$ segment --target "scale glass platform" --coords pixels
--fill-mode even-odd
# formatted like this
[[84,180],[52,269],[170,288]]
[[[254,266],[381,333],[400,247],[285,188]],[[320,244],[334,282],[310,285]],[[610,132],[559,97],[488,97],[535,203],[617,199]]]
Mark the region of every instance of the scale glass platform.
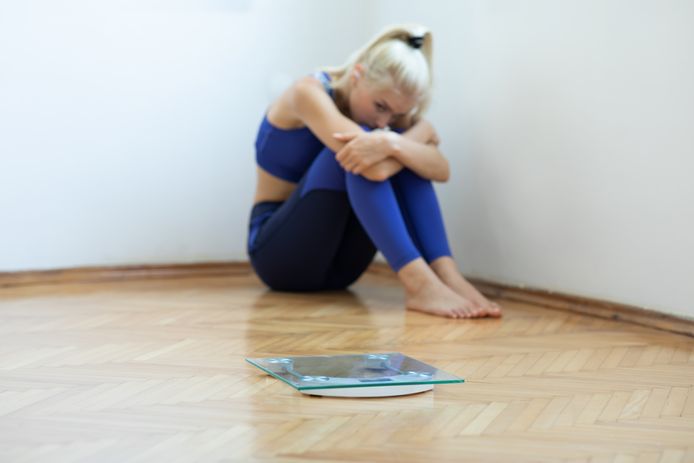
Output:
[[340,397],[381,397],[411,394],[432,390],[435,384],[456,383],[463,383],[465,380],[423,362],[399,353],[378,353],[374,354],[256,358],[245,358],[249,363],[293,387],[304,394]]

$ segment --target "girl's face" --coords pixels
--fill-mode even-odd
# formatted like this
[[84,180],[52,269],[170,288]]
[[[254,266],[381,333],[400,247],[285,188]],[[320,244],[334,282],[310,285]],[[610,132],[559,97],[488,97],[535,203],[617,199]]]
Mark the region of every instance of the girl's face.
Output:
[[417,98],[411,95],[404,94],[393,88],[387,88],[379,89],[364,78],[364,67],[357,63],[351,77],[352,88],[349,97],[350,115],[355,122],[366,125],[372,128],[384,128],[393,124],[399,118],[410,112],[417,103]]

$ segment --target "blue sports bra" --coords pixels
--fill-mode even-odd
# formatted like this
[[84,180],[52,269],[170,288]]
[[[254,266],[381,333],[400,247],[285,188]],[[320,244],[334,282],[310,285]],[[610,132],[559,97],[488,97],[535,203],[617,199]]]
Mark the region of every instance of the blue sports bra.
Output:
[[[266,113],[261,123],[255,143],[257,164],[267,172],[286,181],[297,183],[308,169],[315,158],[324,148],[323,143],[306,127],[295,129],[284,129],[276,127],[269,122]],[[333,98],[333,91],[330,85],[330,76],[325,72],[318,72],[313,75],[321,81],[328,94]]]

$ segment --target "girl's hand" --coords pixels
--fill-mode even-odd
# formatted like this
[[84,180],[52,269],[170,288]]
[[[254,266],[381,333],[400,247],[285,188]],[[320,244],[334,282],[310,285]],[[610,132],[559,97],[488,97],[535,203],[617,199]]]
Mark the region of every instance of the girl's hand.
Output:
[[393,132],[379,131],[374,131],[370,132],[340,133],[332,134],[336,139],[347,143],[336,155],[336,159],[345,170],[354,174],[361,174],[372,166],[392,156],[396,155],[398,149],[397,140],[398,134]]

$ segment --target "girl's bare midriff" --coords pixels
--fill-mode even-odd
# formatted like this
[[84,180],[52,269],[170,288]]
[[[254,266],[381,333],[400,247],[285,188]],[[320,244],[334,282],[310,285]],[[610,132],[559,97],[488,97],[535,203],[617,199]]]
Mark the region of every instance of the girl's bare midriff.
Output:
[[254,204],[264,201],[284,201],[289,198],[289,197],[296,187],[295,183],[289,182],[278,178],[268,173],[261,168],[257,166],[257,185],[254,200]]

